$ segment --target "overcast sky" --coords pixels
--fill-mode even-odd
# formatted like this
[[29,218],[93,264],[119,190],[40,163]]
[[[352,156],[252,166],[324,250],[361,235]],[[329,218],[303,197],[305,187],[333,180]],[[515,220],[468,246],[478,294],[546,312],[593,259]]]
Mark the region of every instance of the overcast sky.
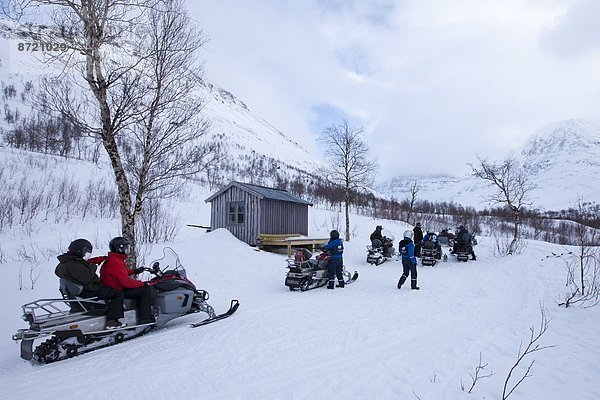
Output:
[[380,179],[405,174],[461,174],[469,171],[466,163],[476,161],[476,155],[491,159],[500,159],[523,144],[533,131],[546,124],[574,117],[598,117],[600,109],[600,0],[238,0],[196,1],[188,0],[189,10],[210,40],[203,54],[206,61],[206,77],[244,101],[252,111],[311,151],[316,151],[315,138],[326,127],[346,119],[355,127],[363,127],[372,153],[380,162]]

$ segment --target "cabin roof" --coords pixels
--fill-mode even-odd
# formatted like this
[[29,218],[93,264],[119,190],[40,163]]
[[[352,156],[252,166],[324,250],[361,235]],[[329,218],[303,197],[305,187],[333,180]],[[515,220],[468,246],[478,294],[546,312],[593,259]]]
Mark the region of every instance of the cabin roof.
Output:
[[289,202],[304,204],[312,206],[313,204],[287,191],[268,187],[233,181],[217,192],[206,199],[205,202],[209,202],[223,193],[233,186],[235,186],[260,198],[261,199],[266,199]]

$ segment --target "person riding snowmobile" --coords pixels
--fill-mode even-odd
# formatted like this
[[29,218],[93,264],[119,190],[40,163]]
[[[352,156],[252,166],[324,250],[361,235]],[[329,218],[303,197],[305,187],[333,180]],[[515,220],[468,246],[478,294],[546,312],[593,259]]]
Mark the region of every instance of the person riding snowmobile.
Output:
[[414,253],[414,244],[412,241],[412,231],[406,229],[403,240],[399,242],[399,250],[402,256],[403,273],[397,285],[399,290],[408,278],[409,272],[411,277],[411,289],[416,290],[420,289],[417,285],[417,262]]
[[394,246],[391,240],[382,234],[382,226],[378,225],[375,230],[370,236],[371,244],[374,249],[381,247],[383,254],[387,257],[391,257],[390,248]]
[[[127,270],[125,260],[129,252],[130,244],[129,240],[123,237],[115,237],[110,241],[109,246],[110,250],[102,267],[100,273],[100,282],[103,284],[123,293],[124,298],[137,299],[139,324],[146,324],[155,322],[152,315],[151,306],[155,293],[154,289],[144,282],[135,279],[131,279],[129,275],[138,274],[144,271],[142,267],[132,270]],[[110,320],[107,323],[107,328],[118,328],[124,326],[122,323],[117,326],[118,321]]]
[[344,288],[345,284],[342,273],[343,267],[343,241],[340,237],[338,230],[332,230],[330,233],[330,239],[328,243],[323,246],[323,248],[330,253],[330,257],[329,264],[327,265],[329,277],[327,289],[334,289],[335,278],[337,277],[338,281],[337,287]]
[[[76,239],[70,244],[66,253],[58,256],[59,263],[55,269],[55,274],[59,277],[79,284],[83,286],[83,290],[79,295],[80,297],[87,298],[97,297],[107,302],[107,320],[117,321],[124,316],[123,311],[123,305],[124,297],[123,293],[105,285],[101,284],[100,279],[96,273],[97,265],[104,261],[106,257],[99,257],[89,258],[93,248],[92,244],[86,239]],[[77,303],[70,304],[72,311],[82,311]]]
[[456,235],[455,243],[453,248],[452,253],[456,253],[458,248],[464,248],[468,251],[471,256],[471,260],[476,260],[476,256],[474,252],[472,243],[473,241],[473,237],[466,227],[461,225],[458,229],[458,233]]
[[376,225],[375,231],[370,235],[370,239],[372,243],[374,240],[378,240],[382,241],[383,237],[382,232],[382,226],[378,225],[377,227]]

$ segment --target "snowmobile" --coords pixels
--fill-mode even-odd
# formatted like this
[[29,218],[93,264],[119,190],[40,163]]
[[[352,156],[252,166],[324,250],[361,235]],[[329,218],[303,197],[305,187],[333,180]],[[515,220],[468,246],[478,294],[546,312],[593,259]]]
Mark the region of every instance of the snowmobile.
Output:
[[[294,258],[286,259],[288,271],[285,280],[285,284],[291,291],[296,290],[305,291],[324,286],[328,283],[329,278],[327,268],[331,254],[324,250],[312,259],[312,252],[305,248],[301,248],[296,251]],[[342,272],[344,277],[345,284],[349,284],[355,281],[358,277],[358,273],[350,274],[344,267]]]
[[442,252],[440,245],[436,245],[435,241],[428,240],[421,243],[421,264],[424,266],[435,266],[438,260],[447,261],[447,255]]
[[[137,313],[135,299],[125,299],[123,320],[127,325],[121,328],[106,330],[106,301],[96,298],[83,298],[78,296],[84,288],[77,283],[61,278],[59,283],[63,299],[41,299],[23,305],[23,319],[30,324],[28,329],[20,329],[11,337],[16,341],[21,341],[21,358],[40,363],[50,363],[125,341],[162,327],[169,321],[182,316],[200,312],[208,313],[208,319],[190,325],[196,327],[208,324],[228,317],[235,313],[239,306],[238,300],[232,300],[228,311],[218,315],[207,302],[209,295],[206,291],[200,290],[187,278],[186,273],[176,253],[170,248],[165,248],[163,258],[152,263],[152,267],[143,269],[153,277],[147,283],[156,289],[157,293],[152,306],[155,323],[137,324]],[[34,349],[33,344],[39,340],[45,340],[39,344]]]
[[382,264],[386,261],[391,258],[395,255],[395,250],[393,246],[394,238],[391,233],[388,232],[383,236],[382,241],[378,239],[373,240],[371,245],[366,245],[367,251],[367,263],[377,266]]
[[458,261],[462,261],[466,262],[469,260],[470,250],[468,244],[462,243],[457,243],[455,247],[454,253],[456,256]]
[[469,242],[456,242],[453,253],[456,255],[458,261],[462,261],[467,262],[469,259],[469,255],[471,255],[472,250],[472,246],[477,245],[477,239],[473,235]]
[[455,237],[454,233],[448,231],[448,229],[444,229],[439,233],[438,238],[438,243],[443,245],[447,245],[451,247],[454,247],[455,241]]

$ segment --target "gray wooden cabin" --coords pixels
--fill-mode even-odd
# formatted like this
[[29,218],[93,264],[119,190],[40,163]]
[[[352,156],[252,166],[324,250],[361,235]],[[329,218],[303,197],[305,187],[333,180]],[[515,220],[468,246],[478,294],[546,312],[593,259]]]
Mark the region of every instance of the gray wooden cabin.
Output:
[[216,193],[207,198],[205,202],[211,202],[211,230],[219,228],[226,228],[237,238],[252,246],[257,245],[257,236],[263,234],[273,234],[308,235],[308,206],[312,206],[312,204],[295,195],[283,190],[233,181]]

